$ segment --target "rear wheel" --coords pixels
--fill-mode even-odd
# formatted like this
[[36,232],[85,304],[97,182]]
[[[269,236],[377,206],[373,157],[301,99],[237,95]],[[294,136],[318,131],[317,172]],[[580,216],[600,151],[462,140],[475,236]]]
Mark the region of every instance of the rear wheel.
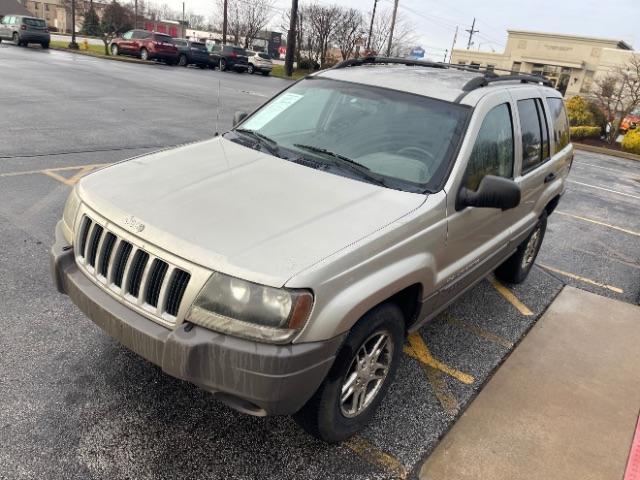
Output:
[[540,217],[533,230],[530,234],[518,247],[515,253],[496,269],[495,274],[499,279],[509,283],[522,283],[526,278],[534,263],[541,246],[546,231],[547,215],[545,211]]
[[14,45],[19,46],[23,45],[17,32],[14,32],[12,38]]
[[48,49],[50,45],[49,42],[43,42],[41,45],[43,49]]
[[140,58],[145,61],[148,61],[149,59],[149,54],[147,49],[146,48],[142,48],[140,51]]
[[111,44],[111,52],[113,56],[118,56],[119,54],[119,49],[117,45],[113,44],[112,46]]
[[255,71],[255,67],[251,64],[249,64],[247,70],[248,73],[250,74],[254,74]]
[[220,59],[219,64],[219,70],[221,71],[225,71],[227,68],[227,64],[225,59]]
[[402,313],[395,304],[382,304],[366,314],[352,329],[340,350],[329,373],[314,395],[294,417],[298,424],[309,433],[322,440],[333,443],[350,437],[370,422],[394,378],[402,351],[404,336],[404,321]]
[[181,66],[186,67],[187,65],[187,57],[183,54],[181,54],[179,58],[178,64]]

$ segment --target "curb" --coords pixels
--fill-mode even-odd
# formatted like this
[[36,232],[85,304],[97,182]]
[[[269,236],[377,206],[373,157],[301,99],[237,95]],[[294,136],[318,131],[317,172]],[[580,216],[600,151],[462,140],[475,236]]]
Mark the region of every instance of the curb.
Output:
[[133,63],[151,65],[155,64],[155,62],[142,60],[131,57],[117,56],[108,55],[87,52],[87,51],[78,50],[74,50],[63,47],[58,47],[50,46],[50,50],[53,50],[67,52],[73,54],[82,55],[95,58],[128,63]]
[[627,159],[636,161],[640,161],[640,155],[615,150],[583,144],[575,142],[572,142],[575,149],[580,150],[586,151],[594,153],[599,153],[608,155]]

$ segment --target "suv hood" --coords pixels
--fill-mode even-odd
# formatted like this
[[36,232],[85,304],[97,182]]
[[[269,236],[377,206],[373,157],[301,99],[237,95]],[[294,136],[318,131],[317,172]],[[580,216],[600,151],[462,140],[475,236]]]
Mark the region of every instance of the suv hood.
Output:
[[[240,145],[219,137],[215,139],[158,152],[119,163],[87,176],[79,182],[78,191],[83,202],[109,220],[142,240],[204,267],[266,285],[281,287],[295,274],[400,218],[423,203],[426,195],[397,191],[305,167]],[[124,220],[132,216],[144,225],[144,230],[134,233]]]

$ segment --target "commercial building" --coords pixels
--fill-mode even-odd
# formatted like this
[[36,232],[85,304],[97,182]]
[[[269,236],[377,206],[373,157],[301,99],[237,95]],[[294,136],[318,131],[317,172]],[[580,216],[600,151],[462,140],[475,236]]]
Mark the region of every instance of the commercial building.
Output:
[[549,78],[555,87],[567,97],[578,95],[587,95],[591,90],[594,82],[598,77],[627,64],[633,54],[637,54],[630,45],[621,40],[516,30],[508,30],[508,39],[503,53],[495,53],[458,49],[454,49],[451,58],[452,63],[468,65],[474,68],[491,70],[500,69],[526,73],[542,74]]

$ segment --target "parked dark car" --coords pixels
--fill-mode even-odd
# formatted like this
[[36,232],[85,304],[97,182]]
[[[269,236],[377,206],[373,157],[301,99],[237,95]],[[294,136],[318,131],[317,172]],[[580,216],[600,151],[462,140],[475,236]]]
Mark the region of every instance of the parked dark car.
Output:
[[11,40],[16,46],[26,46],[30,43],[38,43],[44,48],[49,48],[50,40],[50,34],[47,26],[45,20],[35,17],[20,15],[5,15],[0,22],[0,42],[3,40]]
[[222,71],[229,70],[235,70],[239,72],[248,70],[248,59],[246,50],[244,48],[230,45],[214,45],[216,44],[210,46],[209,57],[210,63],[214,68],[217,67]]
[[161,60],[168,64],[173,65],[177,63],[179,58],[178,49],[173,42],[173,38],[168,35],[150,31],[142,30],[132,30],[123,34],[122,36],[112,40],[110,47],[112,55],[125,55],[136,56],[144,60]]
[[207,49],[205,43],[192,41],[180,38],[177,38],[172,41],[178,49],[179,56],[178,63],[181,66],[196,65],[201,68],[205,68],[209,66],[209,54]]

